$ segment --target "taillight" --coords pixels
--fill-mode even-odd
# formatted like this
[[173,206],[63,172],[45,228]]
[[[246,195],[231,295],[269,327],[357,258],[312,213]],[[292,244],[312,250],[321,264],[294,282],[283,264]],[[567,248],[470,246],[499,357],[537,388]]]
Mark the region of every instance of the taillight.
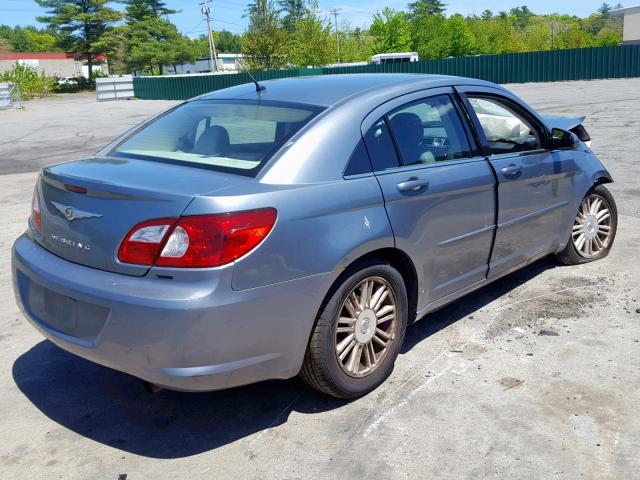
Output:
[[32,210],[31,215],[32,223],[35,229],[39,232],[41,231],[41,226],[42,222],[41,213],[40,199],[38,189],[36,185],[32,201]]
[[118,255],[120,262],[168,267],[199,268],[220,266],[231,262],[245,255],[264,240],[274,225],[277,215],[275,209],[269,208],[258,210],[210,215],[187,216],[177,219],[161,219],[144,222],[135,226],[126,237],[120,248]]

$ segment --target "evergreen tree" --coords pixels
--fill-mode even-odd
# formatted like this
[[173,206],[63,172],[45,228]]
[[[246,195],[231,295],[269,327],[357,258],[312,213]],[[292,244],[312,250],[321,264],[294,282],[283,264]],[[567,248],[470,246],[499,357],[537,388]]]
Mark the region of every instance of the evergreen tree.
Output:
[[112,24],[122,17],[121,13],[107,6],[109,0],[35,0],[39,5],[47,9],[46,15],[38,17],[38,21],[45,23],[56,29],[60,34],[59,44],[68,51],[79,53],[87,59],[89,77],[93,76],[93,54],[98,52],[97,45],[110,28]]
[[284,28],[291,33],[295,28],[295,24],[304,19],[308,9],[305,0],[278,0],[278,4],[281,9],[281,13],[285,13],[282,21]]
[[166,2],[161,0],[123,0],[126,12],[125,17],[128,22],[142,21],[151,17],[167,16],[178,12],[176,10],[170,9],[166,6]]
[[422,17],[432,15],[444,15],[446,9],[446,5],[440,0],[418,0],[413,2],[408,5],[410,15],[413,17]]

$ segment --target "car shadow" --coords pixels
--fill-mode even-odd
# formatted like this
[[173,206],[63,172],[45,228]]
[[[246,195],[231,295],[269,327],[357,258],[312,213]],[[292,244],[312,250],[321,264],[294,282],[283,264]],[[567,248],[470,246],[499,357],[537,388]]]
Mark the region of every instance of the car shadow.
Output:
[[[344,406],[347,402],[325,396],[309,388],[298,378],[285,381],[270,381],[224,391],[204,393],[183,393],[163,390],[155,394],[148,393],[141,381],[129,375],[106,368],[67,353],[48,341],[41,341],[14,361],[12,372],[16,385],[39,410],[53,421],[87,438],[133,454],[154,458],[181,458],[208,451],[285,423],[292,411],[305,414],[324,412]],[[406,353],[423,340],[473,312],[549,268],[553,265],[543,261],[529,266],[425,317],[409,327],[402,352]]]
[[452,324],[470,315],[514,289],[545,271],[560,266],[557,262],[544,258],[487,285],[440,309],[424,316],[418,321],[408,326],[401,354],[409,352],[413,347],[425,339]]

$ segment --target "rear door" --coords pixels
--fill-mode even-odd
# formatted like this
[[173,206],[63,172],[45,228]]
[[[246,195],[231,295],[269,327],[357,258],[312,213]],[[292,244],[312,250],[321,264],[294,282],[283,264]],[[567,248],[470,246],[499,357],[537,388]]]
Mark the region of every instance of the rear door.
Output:
[[482,87],[459,87],[463,100],[475,126],[488,159],[495,170],[498,181],[498,217],[495,243],[491,257],[489,278],[497,277],[555,249],[564,239],[567,223],[571,217],[570,203],[574,196],[573,177],[578,171],[574,156],[569,152],[553,152],[547,147],[550,143],[546,129],[540,120],[516,99],[502,90]]
[[441,88],[404,96],[387,103],[373,111],[363,122],[363,134],[376,176],[382,189],[397,247],[410,255],[416,266],[420,286],[418,307],[421,308],[457,291],[485,279],[493,235],[495,216],[495,178],[488,161],[477,153],[468,125],[463,121],[452,88]]

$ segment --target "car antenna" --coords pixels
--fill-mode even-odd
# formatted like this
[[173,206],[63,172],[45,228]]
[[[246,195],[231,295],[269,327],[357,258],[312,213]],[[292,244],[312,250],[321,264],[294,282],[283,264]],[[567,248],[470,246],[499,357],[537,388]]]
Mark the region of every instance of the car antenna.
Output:
[[259,84],[255,77],[252,74],[244,65],[244,62],[240,61],[238,63],[243,70],[248,74],[255,85],[256,87],[256,92],[258,93],[262,92],[266,90],[266,86]]

